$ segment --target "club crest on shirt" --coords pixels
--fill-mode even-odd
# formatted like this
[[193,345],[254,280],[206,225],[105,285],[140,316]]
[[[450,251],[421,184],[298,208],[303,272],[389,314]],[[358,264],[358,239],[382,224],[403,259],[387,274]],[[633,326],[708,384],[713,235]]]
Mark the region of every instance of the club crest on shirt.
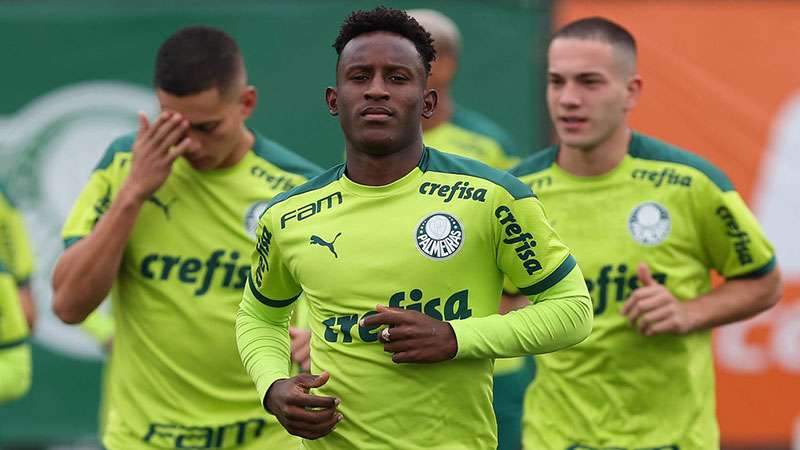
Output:
[[255,235],[260,217],[266,209],[269,201],[259,201],[252,204],[246,211],[244,218],[244,223],[245,229],[249,235],[255,237]]
[[668,211],[663,205],[650,201],[637,205],[632,211],[628,219],[628,228],[634,240],[645,245],[656,245],[664,241],[668,236],[671,230],[671,219]]
[[422,220],[416,228],[415,233],[416,246],[423,255],[433,259],[446,259],[457,253],[463,244],[464,236],[463,228],[460,222],[453,216],[449,214],[441,212],[437,212],[429,215]]

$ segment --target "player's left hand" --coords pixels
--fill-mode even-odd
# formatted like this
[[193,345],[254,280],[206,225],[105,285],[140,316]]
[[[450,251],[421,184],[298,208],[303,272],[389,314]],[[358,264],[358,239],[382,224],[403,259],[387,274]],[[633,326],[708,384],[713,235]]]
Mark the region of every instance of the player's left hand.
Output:
[[687,305],[675,298],[666,287],[658,283],[653,277],[647,265],[643,263],[638,266],[638,278],[643,285],[632,292],[630,297],[625,303],[622,310],[622,314],[627,316],[631,325],[645,335],[650,336],[661,334],[685,334],[692,330]]
[[392,361],[396,363],[434,363],[452,359],[457,354],[457,341],[452,327],[446,322],[435,319],[419,312],[378,305],[376,309],[377,313],[362,319],[360,325],[366,327],[381,325],[388,325],[379,333],[379,339],[384,345],[384,350],[392,354]]

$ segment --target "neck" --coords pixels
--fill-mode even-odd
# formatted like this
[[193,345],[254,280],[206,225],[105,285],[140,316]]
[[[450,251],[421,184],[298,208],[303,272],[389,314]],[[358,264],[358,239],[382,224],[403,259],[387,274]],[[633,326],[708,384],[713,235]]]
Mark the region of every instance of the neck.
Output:
[[560,144],[557,160],[558,165],[567,172],[577,176],[595,176],[604,174],[612,170],[621,163],[628,151],[628,147],[631,137],[631,130],[626,127],[620,127],[612,136],[596,146],[589,148],[582,148],[574,147],[564,144]]
[[418,165],[422,155],[423,145],[420,137],[411,145],[399,151],[383,155],[376,155],[355,149],[348,142],[346,166],[348,178],[359,184],[370,186],[381,186],[389,184],[401,178],[409,173]]
[[255,139],[255,135],[244,125],[241,130],[241,135],[236,149],[224,160],[223,160],[218,169],[227,168],[236,165],[246,154],[253,147]]
[[435,128],[443,123],[450,121],[453,115],[454,109],[453,101],[448,88],[435,88],[439,96],[435,111],[432,118],[422,120],[423,131],[427,131]]

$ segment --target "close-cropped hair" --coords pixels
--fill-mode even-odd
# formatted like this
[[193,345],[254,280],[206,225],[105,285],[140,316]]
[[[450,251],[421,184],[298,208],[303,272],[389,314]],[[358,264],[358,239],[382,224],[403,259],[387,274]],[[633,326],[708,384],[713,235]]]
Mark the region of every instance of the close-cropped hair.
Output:
[[553,36],[552,41],[561,38],[570,38],[586,40],[598,40],[603,41],[629,52],[635,57],[637,52],[636,42],[632,34],[626,29],[620,25],[603,17],[596,16],[580,19],[572,22],[559,29]]
[[156,88],[177,96],[192,95],[213,88],[218,88],[221,93],[227,91],[244,72],[243,60],[239,48],[234,39],[221,30],[206,26],[191,26],[179,30],[169,37],[160,47],[156,58],[154,84]]
[[432,61],[436,59],[436,53],[431,36],[415,19],[402,10],[380,6],[372,10],[367,11],[359,10],[354,12],[347,16],[342,24],[338,35],[332,46],[340,57],[346,44],[356,37],[363,34],[380,31],[394,33],[404,37],[413,43],[418,52],[426,72],[430,73]]

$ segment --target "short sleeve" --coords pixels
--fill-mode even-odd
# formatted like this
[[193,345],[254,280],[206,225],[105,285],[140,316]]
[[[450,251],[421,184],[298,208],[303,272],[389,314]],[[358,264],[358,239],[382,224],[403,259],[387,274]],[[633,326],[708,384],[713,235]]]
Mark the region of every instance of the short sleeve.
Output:
[[509,196],[495,204],[494,217],[495,235],[497,239],[497,265],[515,287],[523,294],[533,296],[545,291],[560,281],[575,267],[576,263],[568,248],[561,240],[548,221],[541,203],[536,197],[532,196],[516,199]]
[[709,186],[699,205],[702,210],[697,212],[702,224],[702,234],[701,239],[711,267],[726,278],[757,277],[769,272],[776,266],[774,249],[767,239],[760,225],[739,194],[733,190],[723,191],[714,186]]
[[261,217],[257,230],[257,243],[251,259],[251,271],[244,294],[245,299],[253,299],[267,306],[281,308],[292,304],[300,295],[301,289],[281,259],[280,250],[276,239],[272,231],[272,210],[268,209]]
[[5,213],[0,216],[0,260],[5,264],[8,271],[12,274],[18,285],[24,285],[29,281],[33,271],[33,255],[32,250],[22,214],[10,204]]

